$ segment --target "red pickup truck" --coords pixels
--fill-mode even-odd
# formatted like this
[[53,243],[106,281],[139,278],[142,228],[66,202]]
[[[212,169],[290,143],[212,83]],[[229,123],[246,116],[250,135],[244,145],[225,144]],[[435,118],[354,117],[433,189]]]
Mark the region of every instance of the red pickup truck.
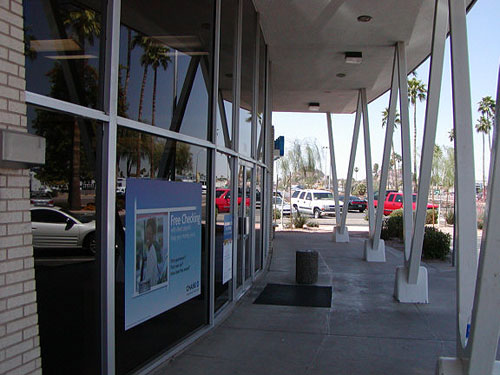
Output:
[[[395,210],[401,209],[403,206],[403,193],[397,192],[388,193],[384,202],[384,215],[389,215]],[[412,194],[412,209],[415,210],[416,208],[416,204],[417,194]],[[427,203],[427,209],[437,209],[438,205]],[[374,207],[377,208],[378,201],[374,199]]]

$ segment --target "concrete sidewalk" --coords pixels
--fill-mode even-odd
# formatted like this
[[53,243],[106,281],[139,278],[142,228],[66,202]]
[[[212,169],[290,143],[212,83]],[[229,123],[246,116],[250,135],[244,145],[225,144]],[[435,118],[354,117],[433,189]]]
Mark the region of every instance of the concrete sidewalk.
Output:
[[[368,263],[363,260],[363,243],[366,233],[351,233],[351,243],[338,244],[331,241],[331,233],[277,232],[274,243],[274,253],[269,270],[242,299],[231,315],[220,325],[153,374],[185,375],[210,374],[218,375],[251,374],[302,374],[306,375],[327,374],[434,374],[438,356],[455,356],[455,270],[448,263],[438,262],[426,264],[429,272],[429,305],[401,304],[393,299],[395,268],[403,263],[402,252],[386,247],[386,263]],[[333,285],[332,308],[325,308],[259,305],[252,304],[267,283],[295,284],[295,250],[314,249],[320,252],[319,285]]]

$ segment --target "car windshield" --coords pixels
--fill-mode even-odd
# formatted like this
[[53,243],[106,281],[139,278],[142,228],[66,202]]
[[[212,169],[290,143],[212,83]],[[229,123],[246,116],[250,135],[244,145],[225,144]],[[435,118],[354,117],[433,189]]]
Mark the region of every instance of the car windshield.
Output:
[[417,195],[415,194],[413,194],[413,202],[415,203],[417,199]]
[[222,196],[225,191],[223,190],[216,190],[216,198],[220,198],[221,194]]
[[273,197],[273,204],[280,204],[278,205],[282,204],[282,199],[279,197]]
[[75,218],[81,222],[82,223],[88,223],[94,220],[95,220],[95,213],[87,213],[89,214],[81,213],[75,213],[65,209],[63,209],[59,210]]
[[329,192],[322,192],[318,193],[313,193],[314,199],[317,200],[332,200],[333,198],[333,194]]

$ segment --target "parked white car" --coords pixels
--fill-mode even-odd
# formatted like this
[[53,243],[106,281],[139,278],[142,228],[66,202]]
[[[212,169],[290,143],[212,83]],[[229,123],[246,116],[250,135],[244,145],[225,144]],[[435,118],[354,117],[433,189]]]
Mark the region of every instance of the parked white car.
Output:
[[91,254],[95,254],[96,250],[96,242],[95,233],[96,223],[93,215],[82,215],[73,213],[59,208],[41,207],[33,207],[31,211],[33,242],[33,247],[38,248],[83,248]]
[[[308,190],[297,190],[292,194],[291,203],[294,211],[297,211],[302,214],[306,214],[314,216],[314,218],[319,218],[324,215],[335,215],[335,201],[332,192],[325,190],[306,189]],[[342,211],[343,201],[339,200],[339,206]]]
[[290,215],[291,209],[290,204],[282,199],[282,198],[278,196],[279,197],[273,197],[273,202],[272,202],[274,210],[274,208],[280,211],[281,211],[282,215]]

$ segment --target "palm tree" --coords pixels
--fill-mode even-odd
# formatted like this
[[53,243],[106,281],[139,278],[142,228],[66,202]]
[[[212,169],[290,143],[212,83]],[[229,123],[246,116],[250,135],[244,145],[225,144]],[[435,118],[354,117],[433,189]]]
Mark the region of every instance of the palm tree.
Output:
[[[491,152],[491,131],[490,133],[492,120],[494,121],[495,105],[496,105],[495,100],[493,100],[491,96],[484,96],[478,104],[478,111],[481,115],[481,117],[484,117],[486,121],[490,122],[489,128],[487,132],[490,152]],[[494,127],[494,122],[493,125]]]
[[[396,188],[396,190],[398,185],[397,174],[397,170],[398,170],[395,158],[395,154],[394,147],[393,138],[391,138],[392,158],[393,162],[392,164],[394,167],[394,173],[393,173],[395,181],[393,181]],[[382,128],[384,128],[388,121],[389,112],[389,108],[385,108],[382,112]],[[394,129],[397,129],[397,125],[400,124],[400,116],[397,110],[396,110],[395,114],[394,125]]]
[[[63,24],[73,30],[74,36],[78,41],[79,45],[83,48],[85,41],[92,45],[94,44],[94,38],[99,38],[101,29],[100,21],[94,11],[89,9],[75,11],[70,11],[63,22]],[[75,116],[73,124],[72,172],[68,197],[69,205],[71,209],[81,209],[80,179],[81,164],[80,155],[81,141],[80,126],[77,118]],[[86,58],[83,60],[84,70],[87,63]]]
[[[147,52],[149,55],[148,59],[153,69],[154,74],[153,83],[152,110],[152,125],[155,126],[156,99],[157,77],[157,71],[160,66],[166,71],[168,63],[172,61],[168,55],[169,48],[165,47],[157,42],[150,46]],[[150,159],[151,164],[150,169],[150,177],[153,178],[154,176],[154,161],[153,151],[155,148],[153,144],[155,138],[151,136]]]
[[[132,49],[137,46],[140,46],[144,51],[141,57],[141,64],[144,68],[139,100],[138,117],[138,122],[142,121],[142,117],[144,94],[145,87],[147,80],[148,69],[151,64],[150,55],[149,51],[152,46],[154,42],[152,38],[139,34],[134,37],[132,41]],[[141,167],[141,134],[139,132],[137,142],[137,152],[136,177],[140,177]]]
[[416,193],[417,181],[417,161],[416,152],[417,140],[416,117],[416,108],[417,100],[421,102],[425,100],[427,91],[425,84],[421,81],[417,80],[414,75],[412,78],[408,80],[408,99],[413,106],[414,110],[414,129],[413,150],[414,166],[413,170],[414,190]]
[[486,185],[485,184],[485,135],[490,133],[491,127],[491,121],[484,116],[481,116],[478,120],[477,124],[476,125],[476,130],[478,133],[482,133],[482,146],[483,151],[482,156],[482,169],[483,191],[483,198],[485,198],[485,193],[484,195]]
[[455,132],[453,127],[448,133],[448,137],[451,143],[452,142],[453,142],[455,138]]

